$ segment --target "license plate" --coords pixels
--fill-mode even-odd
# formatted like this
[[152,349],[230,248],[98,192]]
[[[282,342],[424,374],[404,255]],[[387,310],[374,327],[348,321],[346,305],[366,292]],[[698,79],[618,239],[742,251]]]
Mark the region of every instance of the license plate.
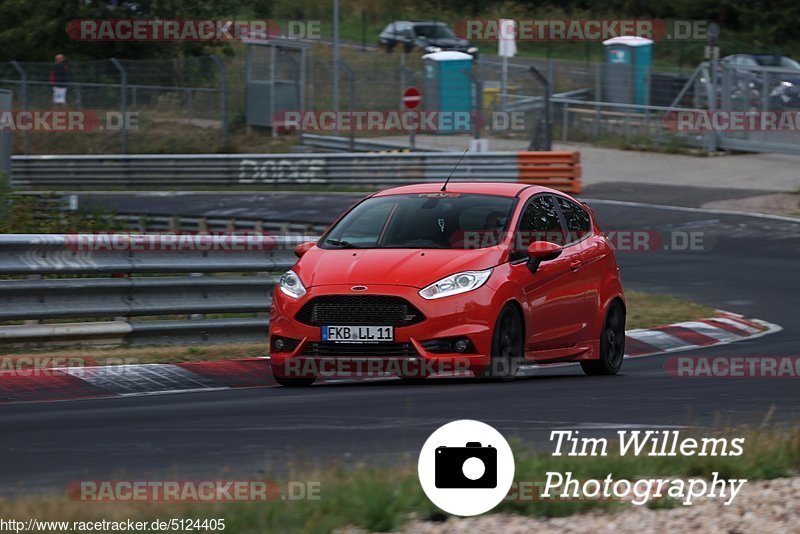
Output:
[[389,342],[394,340],[393,326],[323,326],[321,336],[323,341],[340,342],[351,342],[366,343]]

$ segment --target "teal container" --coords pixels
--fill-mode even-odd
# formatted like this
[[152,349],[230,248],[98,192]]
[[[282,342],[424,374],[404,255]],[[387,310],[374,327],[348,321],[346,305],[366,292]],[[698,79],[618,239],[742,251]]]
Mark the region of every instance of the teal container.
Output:
[[652,65],[653,41],[647,38],[630,36],[623,36],[610,39],[603,42],[603,89],[602,100],[607,102],[644,105],[649,105],[650,99],[650,70]]
[[473,60],[472,56],[465,53],[453,51],[445,51],[423,55],[425,77],[424,82],[423,97],[424,109],[428,112],[440,112],[437,120],[438,134],[471,132],[472,128],[472,114],[474,107],[473,85],[471,75]]

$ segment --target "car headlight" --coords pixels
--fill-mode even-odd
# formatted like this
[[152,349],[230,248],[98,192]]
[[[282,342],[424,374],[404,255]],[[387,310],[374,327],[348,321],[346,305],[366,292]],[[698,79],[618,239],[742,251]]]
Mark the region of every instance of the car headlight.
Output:
[[293,298],[300,298],[306,294],[306,289],[298,276],[291,269],[281,276],[279,284],[280,290],[285,294]]
[[471,291],[478,288],[483,285],[492,273],[492,268],[480,271],[467,271],[454,274],[444,278],[430,285],[419,291],[419,295],[428,300],[441,298]]
[[426,47],[425,51],[429,53],[434,53],[441,52],[442,50],[442,48],[434,46],[428,46],[430,47]]
[[478,48],[476,47],[470,47],[467,50],[467,52],[468,54],[472,54],[478,52]]

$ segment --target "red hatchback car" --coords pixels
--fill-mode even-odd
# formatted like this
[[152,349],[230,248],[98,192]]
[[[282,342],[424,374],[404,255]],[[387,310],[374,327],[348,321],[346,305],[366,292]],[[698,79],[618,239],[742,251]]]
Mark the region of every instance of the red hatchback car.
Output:
[[[521,363],[579,362],[587,375],[618,373],[624,353],[626,307],[618,268],[612,248],[586,205],[565,194],[548,188],[514,183],[469,183],[410,185],[382,191],[365,198],[342,215],[317,242],[297,246],[298,263],[282,277],[273,295],[270,317],[271,367],[278,383],[289,386],[308,386],[318,377],[319,362],[368,361],[415,363],[420,371],[416,379],[443,368],[467,368],[478,376],[512,379]],[[413,372],[398,371],[407,379]]]

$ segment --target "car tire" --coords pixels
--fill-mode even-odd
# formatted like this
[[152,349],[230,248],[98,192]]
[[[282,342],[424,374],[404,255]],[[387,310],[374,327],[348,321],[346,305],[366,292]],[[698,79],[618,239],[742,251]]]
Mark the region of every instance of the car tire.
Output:
[[520,365],[524,360],[524,327],[517,309],[511,304],[506,304],[502,309],[496,322],[492,339],[491,356],[490,365],[481,372],[481,377],[512,381],[515,377]]
[[617,301],[613,301],[609,308],[600,337],[600,355],[599,360],[581,361],[581,367],[585,374],[592,376],[601,375],[616,375],[619,371],[623,362],[625,346],[625,315],[622,305]]
[[287,374],[284,367],[279,365],[272,365],[272,374],[278,384],[285,387],[307,387],[312,385],[315,381],[317,377],[312,375],[306,376],[298,376],[296,377],[286,376]]

